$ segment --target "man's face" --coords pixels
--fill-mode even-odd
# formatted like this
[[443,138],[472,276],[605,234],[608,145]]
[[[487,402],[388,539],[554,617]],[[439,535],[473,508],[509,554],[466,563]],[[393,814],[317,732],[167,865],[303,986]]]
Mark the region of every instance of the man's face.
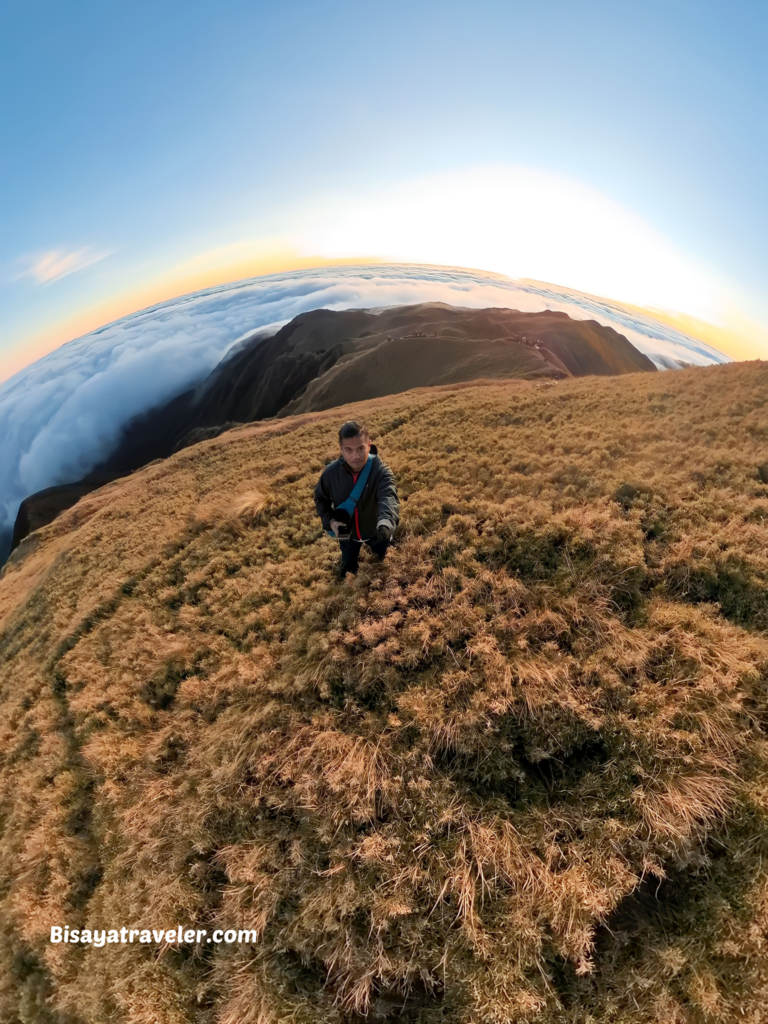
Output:
[[350,438],[344,438],[340,444],[341,454],[346,462],[354,472],[358,472],[362,469],[366,462],[370,451],[371,441],[364,435],[359,434]]

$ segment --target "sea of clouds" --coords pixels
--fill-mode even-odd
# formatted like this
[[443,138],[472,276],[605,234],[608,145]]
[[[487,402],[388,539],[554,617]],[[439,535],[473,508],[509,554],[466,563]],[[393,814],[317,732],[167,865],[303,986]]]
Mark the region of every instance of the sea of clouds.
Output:
[[81,479],[113,451],[126,424],[135,416],[165,402],[202,381],[231,347],[260,328],[267,334],[300,313],[317,308],[367,308],[426,301],[440,301],[467,307],[499,306],[527,311],[559,309],[578,319],[592,319],[621,332],[661,369],[729,362],[728,357],[697,340],[612,303],[566,289],[461,269],[405,265],[379,265],[294,271],[228,284],[171,300],[126,317],[61,346],[0,384],[0,562],[22,498],[44,488]]

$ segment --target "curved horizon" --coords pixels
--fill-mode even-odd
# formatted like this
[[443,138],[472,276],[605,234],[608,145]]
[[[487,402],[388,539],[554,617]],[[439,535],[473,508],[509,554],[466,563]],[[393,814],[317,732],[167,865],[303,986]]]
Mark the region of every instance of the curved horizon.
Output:
[[[404,261],[388,262],[366,258],[351,257],[343,260],[329,260],[305,261],[308,265],[285,268],[268,273],[245,276],[192,288],[116,315],[83,332],[59,342],[4,375],[0,363],[0,397],[3,384],[11,380],[24,370],[47,358],[62,348],[82,341],[117,325],[194,297],[229,291],[263,280],[277,279],[292,274],[299,274],[313,271],[324,272],[371,269],[382,270],[393,267],[463,273],[491,281],[498,281],[500,287],[513,287],[524,293],[529,292],[555,302],[574,303],[582,308],[592,308],[596,313],[627,320],[627,328],[631,330],[631,320],[636,316],[648,327],[654,325],[671,339],[676,336],[716,360],[722,357],[728,360],[735,358],[712,342],[724,338],[725,332],[712,325],[681,314],[671,314],[662,310],[652,310],[622,302],[611,297],[593,294],[561,284],[524,278],[513,278],[499,272],[478,268]],[[659,364],[664,368],[672,368],[672,364]],[[681,329],[685,324],[695,329]]]

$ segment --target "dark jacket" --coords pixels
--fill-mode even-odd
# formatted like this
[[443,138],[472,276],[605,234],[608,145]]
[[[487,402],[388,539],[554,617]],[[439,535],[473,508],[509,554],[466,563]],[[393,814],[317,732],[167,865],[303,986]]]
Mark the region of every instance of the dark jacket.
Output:
[[[378,456],[376,445],[371,443],[370,451],[374,458],[368,480],[357,505],[357,523],[352,522],[352,538],[366,540],[374,536],[379,525],[386,524],[394,531],[399,521],[399,504],[394,476],[391,470]],[[350,495],[354,485],[355,475],[341,455],[323,471],[314,492],[315,506],[325,529],[330,531],[330,523],[334,517],[334,509]]]

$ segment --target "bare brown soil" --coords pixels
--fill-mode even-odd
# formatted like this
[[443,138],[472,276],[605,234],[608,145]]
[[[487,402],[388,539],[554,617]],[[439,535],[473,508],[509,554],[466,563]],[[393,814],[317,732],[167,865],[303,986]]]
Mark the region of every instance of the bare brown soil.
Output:
[[[99,489],[20,544],[0,576],[0,826],[0,1019],[11,1024],[257,1024],[381,1021],[657,1024],[768,1021],[768,573],[768,364],[746,363],[656,375],[450,385],[236,429]],[[357,578],[332,578],[336,550],[313,515],[311,488],[334,447],[338,422],[363,413],[401,484],[403,531],[384,565],[364,560]],[[49,928],[171,927],[257,929],[258,942],[232,945],[51,945]]]

